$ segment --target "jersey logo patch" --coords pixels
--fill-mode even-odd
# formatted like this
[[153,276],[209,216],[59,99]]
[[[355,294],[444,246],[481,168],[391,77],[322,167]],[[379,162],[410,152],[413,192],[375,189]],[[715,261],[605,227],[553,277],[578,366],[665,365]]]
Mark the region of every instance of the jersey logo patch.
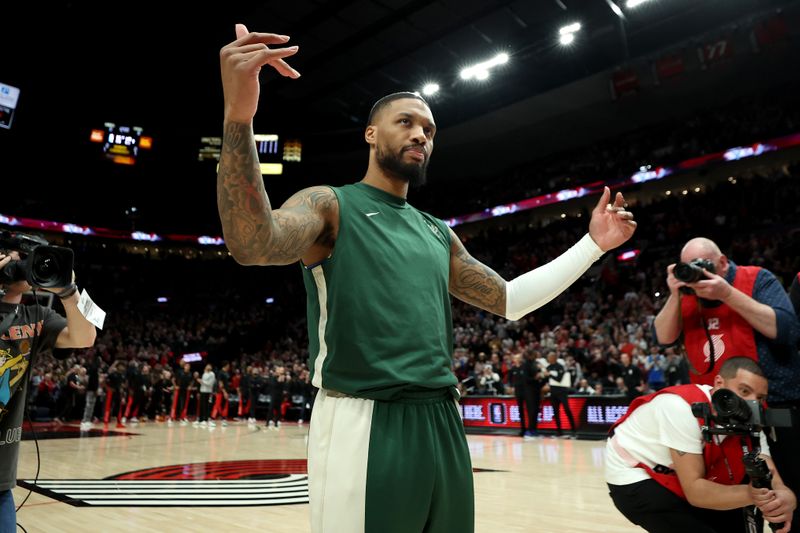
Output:
[[425,222],[426,224],[429,228],[437,237],[438,238],[442,238],[441,233],[436,225],[435,225],[430,222],[426,220]]
[[365,215],[368,217],[372,217],[376,215],[380,214],[380,212],[373,212],[369,213],[365,213]]

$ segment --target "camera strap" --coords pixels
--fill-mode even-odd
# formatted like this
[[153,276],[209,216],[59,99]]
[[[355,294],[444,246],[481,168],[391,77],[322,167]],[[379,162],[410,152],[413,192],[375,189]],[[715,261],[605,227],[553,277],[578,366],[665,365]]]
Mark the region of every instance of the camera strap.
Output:
[[704,373],[704,375],[711,374],[714,369],[716,361],[716,356],[715,352],[714,343],[711,335],[706,321],[701,312],[700,315],[700,320],[709,345],[709,364],[707,369]]
[[17,305],[13,312],[9,312],[0,323],[0,336],[4,335],[13,324],[18,314],[19,310],[19,305]]
[[705,319],[700,310],[699,315],[700,323],[707,339],[709,347],[709,361],[707,369],[703,372],[701,372],[694,368],[688,356],[688,352],[686,355],[686,359],[692,373],[696,375],[707,375],[713,372],[716,362],[716,356],[713,339],[711,335]]

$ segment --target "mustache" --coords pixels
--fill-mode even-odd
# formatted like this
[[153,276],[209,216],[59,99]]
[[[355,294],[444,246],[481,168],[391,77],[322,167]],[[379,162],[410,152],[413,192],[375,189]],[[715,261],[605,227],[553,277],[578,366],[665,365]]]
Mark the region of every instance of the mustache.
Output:
[[414,145],[409,145],[404,147],[402,150],[403,152],[411,150],[416,150],[420,151],[426,155],[427,158],[427,149],[424,145],[420,144],[412,144]]

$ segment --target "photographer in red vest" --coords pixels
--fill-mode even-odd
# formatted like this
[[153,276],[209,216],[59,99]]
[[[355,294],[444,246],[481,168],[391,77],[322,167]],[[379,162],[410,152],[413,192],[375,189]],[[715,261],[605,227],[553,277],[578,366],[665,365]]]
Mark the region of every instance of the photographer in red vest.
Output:
[[788,295],[776,277],[768,269],[752,266],[739,266],[725,256],[714,242],[705,238],[694,238],[687,242],[680,254],[681,263],[667,267],[667,279],[670,295],[654,321],[653,330],[658,343],[663,346],[674,346],[682,341],[688,358],[691,382],[697,384],[711,384],[722,362],[733,355],[750,357],[758,363],[769,383],[768,406],[775,408],[790,408],[793,412],[793,427],[775,429],[776,440],[770,440],[771,455],[783,474],[786,485],[800,491],[800,419],[797,414],[800,403],[800,356],[798,346],[800,325]]
[[606,447],[606,479],[613,502],[624,516],[651,533],[683,531],[695,533],[731,533],[745,530],[744,515],[740,508],[756,505],[768,522],[785,522],[779,533],[789,532],[793,513],[797,502],[794,494],[783,482],[770,456],[770,451],[763,432],[758,443],[746,441],[750,450],[756,443],[761,449],[761,455],[772,474],[772,490],[745,484],[742,437],[730,435],[713,435],[710,443],[704,440],[701,427],[705,421],[693,414],[691,404],[696,403],[710,404],[712,394],[722,388],[730,390],[745,400],[765,400],[769,386],[758,364],[748,357],[732,357],[723,362],[711,385],[681,385],[668,387],[656,393],[634,399],[625,415],[613,426]]

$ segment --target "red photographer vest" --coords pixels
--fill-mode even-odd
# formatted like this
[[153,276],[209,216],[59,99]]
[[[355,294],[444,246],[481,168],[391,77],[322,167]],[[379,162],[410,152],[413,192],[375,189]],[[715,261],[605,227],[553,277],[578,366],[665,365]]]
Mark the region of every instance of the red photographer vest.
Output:
[[[727,436],[719,446],[714,440],[710,443],[704,443],[703,452],[705,467],[705,474],[704,479],[725,485],[736,485],[742,482],[746,474],[742,458],[744,454],[741,438],[745,438],[748,448],[752,449],[752,444],[749,437]],[[630,405],[626,414],[613,425],[610,431],[613,435],[614,429],[621,424],[639,407],[649,402],[658,395],[668,393],[678,395],[688,403],[710,403],[709,399],[703,390],[696,385],[679,385],[665,388],[658,392],[646,396],[635,398]],[[686,497],[676,474],[673,469],[668,472],[656,472],[648,466],[639,462],[636,467],[644,469],[652,479],[686,501]],[[615,446],[617,450],[628,454],[618,446]],[[703,420],[698,417],[698,423],[702,426]]]
[[[693,295],[682,295],[681,302],[684,342],[689,362],[695,372],[690,372],[690,379],[693,384],[713,385],[713,379],[722,362],[731,357],[738,356],[746,356],[758,362],[758,357],[753,327],[743,318],[725,303],[715,308],[701,308],[698,304],[698,298]],[[737,266],[732,286],[752,298],[753,289],[760,267]],[[705,321],[714,344],[715,358],[714,370],[707,373],[710,354],[709,342],[701,320]]]

